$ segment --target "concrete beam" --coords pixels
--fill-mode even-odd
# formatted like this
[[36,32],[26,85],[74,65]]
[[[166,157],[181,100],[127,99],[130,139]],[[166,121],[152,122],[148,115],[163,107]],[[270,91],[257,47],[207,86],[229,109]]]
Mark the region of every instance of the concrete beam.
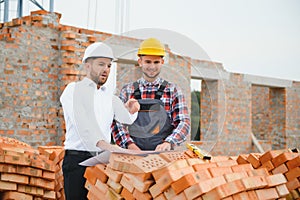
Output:
[[267,77],[252,75],[245,74],[243,80],[246,82],[250,82],[251,84],[263,86],[270,87],[277,87],[281,88],[292,87],[292,85],[293,81],[289,80],[280,79],[276,78]]
[[229,80],[230,76],[231,75],[227,72],[219,69],[212,69],[196,67],[192,67],[191,72],[191,78],[195,79],[218,80]]

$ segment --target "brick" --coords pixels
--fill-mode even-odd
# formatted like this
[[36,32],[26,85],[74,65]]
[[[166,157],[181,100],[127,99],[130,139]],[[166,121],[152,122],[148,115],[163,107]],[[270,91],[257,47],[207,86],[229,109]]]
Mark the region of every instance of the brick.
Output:
[[30,177],[29,184],[31,185],[40,187],[51,190],[54,190],[55,186],[55,182],[54,181],[50,181],[40,178],[34,177]]
[[294,189],[300,188],[300,181],[299,180],[295,178],[296,179],[291,180],[286,183],[286,185],[289,191],[296,190]]
[[42,177],[45,179],[51,180],[55,180],[55,173],[53,172],[47,171],[43,171],[43,173]]
[[[101,200],[99,196],[99,199],[98,196],[95,194],[91,192],[93,191],[89,191],[87,195],[87,198],[90,199],[97,200]],[[106,198],[105,196],[104,198]]]
[[87,181],[86,180],[85,188],[89,189],[88,190],[88,197],[89,199],[98,200],[107,199],[107,197],[99,190],[100,189],[96,187]]
[[255,190],[250,190],[252,191],[247,191],[248,197],[249,195],[249,200],[258,200],[258,198],[255,192]]
[[44,194],[44,190],[42,188],[31,186],[25,185],[21,185],[19,184],[17,188],[17,191],[20,192],[29,194],[37,196],[43,196]]
[[255,169],[258,168],[260,165],[261,167],[261,162],[259,161],[259,157],[253,153],[250,153],[248,157],[247,158],[247,162],[248,160],[249,164],[250,162],[254,169],[255,167]]
[[196,184],[191,186],[184,190],[185,195],[189,200],[192,199],[193,199],[203,194],[208,192],[214,188],[218,186],[226,183],[226,181],[223,176],[218,176],[220,177],[216,177],[206,180],[207,181],[202,181]]
[[189,166],[186,160],[175,160],[175,161],[159,169],[152,171],[152,176],[153,176],[155,180],[157,180],[162,176],[169,171],[174,170],[176,170],[187,167]]
[[99,190],[104,194],[106,194],[106,193],[108,189],[108,185],[107,184],[102,182],[101,180],[97,179],[96,184],[95,182],[95,187]]
[[142,181],[138,179],[134,176],[133,175],[132,180],[134,188],[140,191],[140,192],[144,192],[148,191],[148,190],[153,183],[155,181],[151,180],[148,180]]
[[276,157],[272,159],[272,162],[275,168],[284,163],[290,160],[291,160],[297,156],[297,154],[295,153],[288,152],[284,152],[282,153]]
[[238,164],[236,160],[225,160],[227,161],[222,161],[216,162],[217,166],[220,167],[226,167],[237,166]]
[[212,190],[208,192],[201,197],[204,199],[222,199],[231,196],[231,195],[239,193],[244,191],[245,189],[244,185],[242,184],[241,180],[234,180],[236,181],[229,182],[218,186]]
[[269,160],[269,161],[263,163],[259,168],[266,168],[268,172],[272,171],[275,167],[274,167],[273,163]]
[[256,169],[249,171],[247,171],[249,177],[250,176],[268,176],[269,174],[266,168],[258,168],[260,169]]
[[56,200],[56,195],[55,191],[45,191],[43,197],[45,199],[49,199]]
[[253,170],[253,168],[251,164],[238,164],[240,165],[231,166],[232,171],[235,172],[240,172],[249,171]]
[[197,158],[190,158],[186,159],[186,160],[188,164],[188,165],[192,166],[196,164],[200,164],[207,163],[207,161]]
[[[177,160],[185,160],[189,158],[189,156],[187,156],[184,152],[178,151],[180,152],[164,152],[159,154],[159,156],[163,158],[165,160],[169,162],[171,162]],[[199,158],[198,160],[200,160]]]
[[234,197],[231,196],[223,198],[223,200],[233,200],[233,198]]
[[210,161],[211,162],[215,162],[215,163],[224,161],[228,161],[229,159],[229,157],[227,156],[213,156]]
[[31,17],[33,15],[48,15],[48,12],[45,10],[38,10],[34,11],[31,11],[30,13]]
[[235,200],[251,200],[247,192],[242,192],[240,193],[239,193],[232,195],[232,198]]
[[116,193],[120,194],[122,190],[122,185],[121,184],[114,181],[110,178],[109,178],[107,182],[107,185],[111,187]]
[[168,171],[156,181],[156,185],[157,183],[160,187],[161,192],[162,192],[166,189],[175,181],[179,179],[183,176],[187,174],[193,173],[194,172],[193,167],[189,166],[190,167],[187,167],[175,170]]
[[135,178],[141,181],[145,181],[149,179],[152,179],[152,173],[135,173],[133,174]]
[[274,199],[279,198],[279,194],[278,196],[277,192],[275,188],[270,188],[266,189],[263,189],[255,190],[256,196],[257,194],[258,199],[265,199],[263,200]]
[[276,188],[277,192],[280,198],[281,197],[286,197],[289,193],[289,191],[285,184],[280,184],[282,185],[277,185]]
[[286,173],[285,174],[285,175],[287,179],[288,181],[289,179],[289,181],[294,179],[300,177],[300,167],[297,167],[292,169]]
[[263,176],[251,176],[253,177],[248,177],[241,179],[241,181],[244,186],[246,190],[252,190],[260,188],[263,188],[268,185],[268,184],[265,177]]
[[125,198],[127,200],[135,200],[135,198],[132,193],[133,192],[128,191],[127,189],[123,187],[121,194],[121,196]]
[[92,36],[88,36],[88,40],[91,42],[95,42],[96,41],[96,37]]
[[242,172],[237,172],[226,174],[224,174],[224,178],[225,178],[227,182],[229,182],[240,179],[247,177],[248,177],[248,175],[246,171]]
[[171,184],[171,186],[176,194],[180,193],[181,192],[188,187],[189,187],[197,183],[201,180],[199,175],[195,173],[191,173],[183,176],[179,179]]
[[175,195],[176,197],[176,194],[173,188],[171,187],[170,187],[166,189],[163,193],[167,200],[168,199],[172,199]]
[[152,200],[167,200],[167,199],[163,193],[159,195],[155,198]]
[[212,177],[209,172],[208,170],[202,170],[194,172],[195,174],[199,176],[200,180],[201,181],[202,181],[212,178]]
[[150,191],[151,196],[155,198],[156,197],[164,191],[161,190],[161,186],[159,184],[156,184],[152,185],[149,189],[149,193]]
[[134,190],[133,195],[136,199],[151,200],[152,198],[150,194],[151,193],[145,192],[143,193],[137,190]]
[[116,182],[119,183],[122,177],[123,173],[124,172],[117,171],[112,169],[108,167],[105,169],[105,171],[106,175],[111,179]]
[[28,157],[24,155],[20,156],[16,156],[6,155],[4,157],[4,162],[6,163],[20,165],[24,165],[26,166],[30,165],[31,161]]
[[61,50],[71,51],[74,52],[76,50],[75,46],[61,46]]
[[185,151],[184,154],[191,158],[195,158],[199,159],[199,156],[192,151],[188,149],[188,150]]
[[201,164],[197,164],[193,165],[194,170],[197,171],[205,170],[209,168],[216,167],[217,167],[216,163],[205,163]]
[[108,177],[105,172],[105,166],[102,164],[97,164],[96,166],[95,164],[94,170],[97,175],[97,179],[103,182],[104,184],[108,179]]
[[272,174],[277,174],[282,173],[283,174],[287,172],[288,170],[287,166],[283,163],[283,164],[280,165],[272,170]]
[[55,170],[55,166],[52,161],[41,158],[41,156],[33,155],[35,156],[30,156],[31,162],[30,166],[45,170],[51,171],[54,172]]
[[247,160],[248,155],[242,154],[238,156],[237,160],[236,160],[238,164],[248,164],[249,162]]
[[17,166],[15,165],[5,164],[1,164],[0,162],[0,172],[13,173],[17,173]]
[[300,166],[300,155],[288,161],[286,164],[289,170],[290,169],[291,170],[292,169]]
[[40,169],[34,168],[27,166],[19,166],[18,164],[17,169],[17,173],[20,174],[31,176],[38,177],[42,177],[43,171]]
[[8,191],[10,192],[5,192],[2,197],[3,200],[33,200],[33,196],[28,194],[18,192],[12,191]]
[[15,174],[3,173],[1,173],[1,180],[4,181],[8,181],[17,183],[28,184],[29,182],[29,177],[27,176]]
[[282,174],[276,174],[272,175],[268,176],[267,175],[266,180],[268,184],[268,187],[274,187],[274,186],[286,183],[287,181],[284,175]]
[[262,164],[268,161],[270,161],[281,153],[282,152],[276,151],[268,151],[264,153],[259,159]]
[[172,198],[171,200],[186,200],[187,199],[184,193],[182,192]]
[[81,28],[79,29],[79,33],[91,35],[94,35],[95,33],[95,31]]
[[[146,173],[151,172],[153,171],[161,168],[168,165],[169,163],[158,155],[154,154],[151,154],[147,156],[140,159],[134,160],[133,165],[137,167],[142,170],[142,172]],[[169,164],[172,165],[173,163]],[[178,162],[176,161],[175,161],[173,162]]]
[[208,170],[212,176],[212,177],[216,177],[221,176],[225,174],[232,173],[232,171],[231,167],[211,167],[213,168],[209,168]]
[[64,33],[63,32],[62,37],[69,39],[75,39],[76,38],[76,34],[74,33]]
[[121,179],[120,183],[124,188],[131,193],[133,192],[134,188],[132,179],[133,175],[129,174],[124,174]]
[[97,179],[96,175],[93,170],[94,166],[90,166],[92,167],[87,167],[85,171],[84,176],[91,184],[95,185]]
[[8,190],[12,191],[17,190],[17,183],[13,182],[3,181],[0,180],[0,191],[3,190]]

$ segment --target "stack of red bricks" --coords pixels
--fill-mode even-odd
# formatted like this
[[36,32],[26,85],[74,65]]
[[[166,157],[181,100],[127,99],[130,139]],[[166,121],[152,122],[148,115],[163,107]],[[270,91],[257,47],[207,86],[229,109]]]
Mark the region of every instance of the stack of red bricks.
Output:
[[252,153],[248,155],[240,155],[237,159],[238,164],[245,164],[250,163],[255,169],[259,169],[263,168],[267,170],[269,174],[276,175],[281,174],[285,177],[286,181],[286,186],[290,193],[288,198],[296,198],[294,199],[300,198],[299,191],[300,193],[300,157],[297,149],[295,154],[290,151],[277,150],[279,151],[269,151],[263,154],[256,154]]
[[63,148],[58,146],[40,146],[37,150],[30,147],[30,146],[13,139],[0,137],[0,199],[7,200],[31,200],[54,199],[64,199],[63,183],[63,179],[61,167],[62,161],[64,154]]
[[108,165],[100,164],[86,169],[85,177],[87,178],[86,187],[89,191],[88,198],[92,200],[109,199],[141,199],[145,200],[150,199],[162,200],[169,199],[175,200],[194,199],[235,199],[247,199],[251,200],[258,199],[295,199],[299,198],[300,187],[299,183],[300,175],[299,171],[300,167],[300,154],[289,151],[269,151],[263,154],[256,154],[242,155],[235,157],[230,157],[222,156],[214,157],[209,161],[205,161],[195,157],[191,151],[188,150],[183,152],[179,152],[155,154],[151,154],[145,157],[122,154],[112,154]]

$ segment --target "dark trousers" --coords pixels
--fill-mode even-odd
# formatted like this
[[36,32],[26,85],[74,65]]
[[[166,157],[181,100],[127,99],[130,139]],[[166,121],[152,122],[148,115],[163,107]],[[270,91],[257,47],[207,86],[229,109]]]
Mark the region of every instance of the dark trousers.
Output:
[[87,200],[87,195],[88,191],[85,187],[85,185],[86,179],[83,177],[85,172],[86,167],[79,165],[79,163],[91,157],[92,157],[92,155],[79,153],[77,154],[73,152],[71,153],[66,150],[65,156],[64,158],[62,167],[64,179],[64,188],[66,200]]

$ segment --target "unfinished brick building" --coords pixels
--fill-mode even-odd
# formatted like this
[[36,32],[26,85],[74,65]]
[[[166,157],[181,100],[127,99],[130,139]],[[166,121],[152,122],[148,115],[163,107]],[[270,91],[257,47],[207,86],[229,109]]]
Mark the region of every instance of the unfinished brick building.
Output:
[[[137,39],[69,26],[60,24],[60,14],[43,11],[34,11],[28,16],[0,24],[0,119],[0,135],[18,139],[36,147],[42,145],[62,145],[64,138],[64,122],[59,98],[66,84],[84,77],[81,67],[81,60],[85,48],[90,44],[96,41],[107,41],[118,54],[138,48],[141,41]],[[172,48],[168,53],[168,60],[162,72],[163,77],[179,85],[184,92],[190,104],[191,98],[190,82],[191,78],[202,80],[201,97],[201,140],[196,143],[208,151],[213,147],[211,154],[219,155],[234,155],[258,151],[253,147],[252,132],[264,150],[300,147],[300,111],[299,107],[300,97],[300,82],[226,72],[220,63],[192,59],[188,57],[183,57],[172,53]],[[130,54],[119,59],[117,71],[117,85],[119,89],[125,83],[138,78],[141,74],[134,57]]]

